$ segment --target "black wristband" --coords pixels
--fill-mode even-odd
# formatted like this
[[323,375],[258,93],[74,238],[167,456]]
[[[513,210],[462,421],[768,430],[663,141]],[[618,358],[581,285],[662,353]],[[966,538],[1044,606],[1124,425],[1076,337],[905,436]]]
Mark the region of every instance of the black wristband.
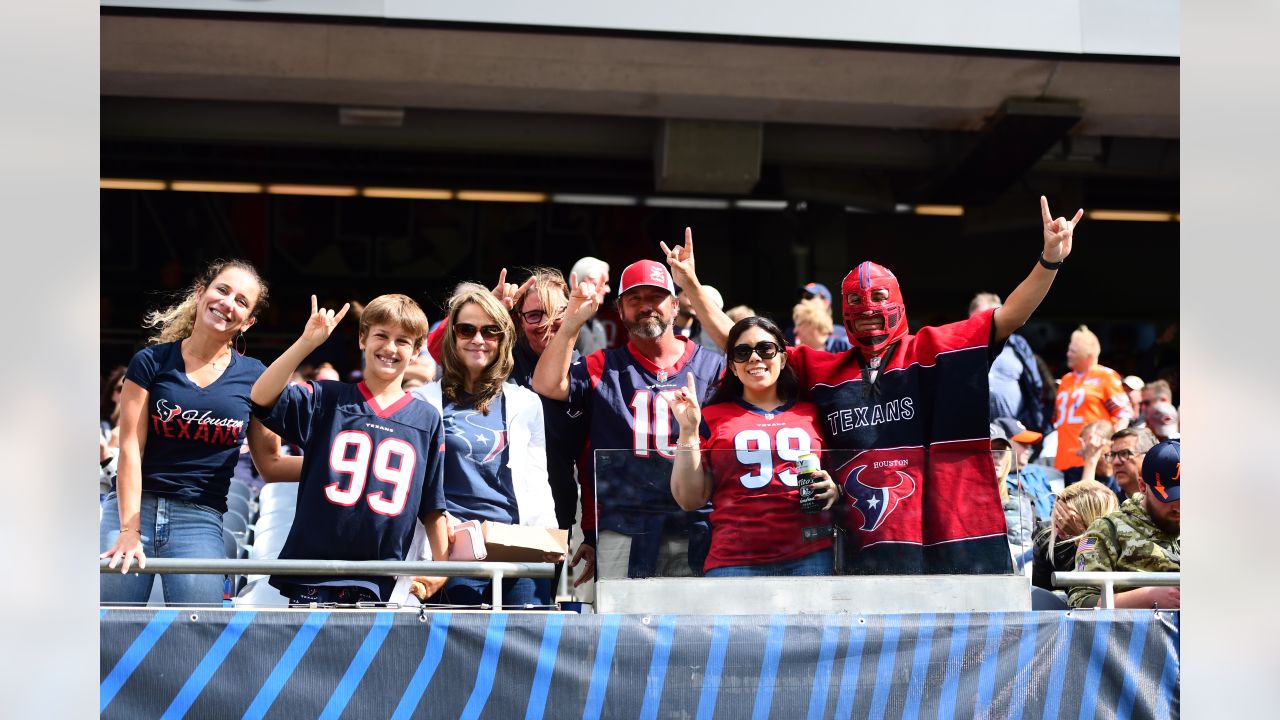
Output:
[[1046,260],[1042,252],[1038,259],[1039,264],[1047,270],[1056,271],[1062,266],[1063,262],[1062,260],[1055,262],[1050,262]]

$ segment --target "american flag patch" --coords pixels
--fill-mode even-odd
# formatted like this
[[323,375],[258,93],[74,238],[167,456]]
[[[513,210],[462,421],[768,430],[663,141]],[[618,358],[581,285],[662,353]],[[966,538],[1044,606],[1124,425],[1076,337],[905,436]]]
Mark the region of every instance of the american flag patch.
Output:
[[1078,543],[1077,548],[1077,553],[1089,552],[1096,548],[1097,538],[1090,537],[1086,538],[1082,538]]

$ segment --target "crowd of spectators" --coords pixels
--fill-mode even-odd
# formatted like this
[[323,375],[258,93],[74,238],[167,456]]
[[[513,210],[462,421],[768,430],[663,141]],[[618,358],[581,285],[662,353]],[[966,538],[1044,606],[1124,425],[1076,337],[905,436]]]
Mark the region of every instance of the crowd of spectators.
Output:
[[[390,511],[421,521],[423,558],[449,559],[454,528],[473,519],[577,531],[563,569],[578,587],[594,578],[767,574],[834,574],[854,559],[853,571],[1022,572],[1047,591],[1053,571],[1109,569],[1178,570],[1179,431],[1170,383],[1122,375],[1100,364],[1101,341],[1083,324],[1072,333],[1061,379],[1017,330],[1040,302],[1069,251],[1074,220],[1053,219],[1044,204],[1045,248],[1031,274],[1004,303],[993,292],[974,295],[967,320],[910,334],[895,276],[870,262],[853,269],[842,287],[843,318],[835,322],[831,290],[815,281],[801,287],[786,331],[742,304],[725,311],[720,293],[696,280],[691,234],[683,246],[660,245],[668,264],[642,259],[622,269],[614,296],[608,263],[585,256],[566,277],[553,268],[530,268],[517,283],[460,284],[429,336],[422,311],[386,314],[386,296],[371,302],[373,323],[359,302],[337,312],[315,307],[301,339],[268,369],[243,351],[243,337],[266,301],[266,285],[245,262],[214,264],[179,302],[149,319],[161,330],[131,363],[104,378],[100,417],[101,554],[126,571],[149,556],[214,557],[212,544],[160,542],[162,535],[211,536],[226,505],[228,479],[245,471],[257,482],[300,481],[297,520],[281,557],[407,558],[413,522],[386,523]],[[879,555],[875,537],[897,504],[914,494],[940,493],[945,480],[974,488],[954,515],[1002,518],[1002,558]],[[952,430],[980,462],[964,465],[955,477],[914,475],[897,455],[889,422],[952,413],[962,418],[960,430],[936,425],[920,431],[922,453]],[[982,385],[986,396],[936,393],[927,398],[895,385],[911,369],[965,342],[979,342],[985,361],[938,371],[927,383]],[[298,602],[387,601],[387,583],[310,578],[280,583],[281,593]],[[349,311],[360,327],[361,368],[305,361]],[[418,578],[413,592],[426,602],[473,605],[493,600],[486,580]],[[548,606],[559,596],[551,583],[508,578],[503,594],[510,604]],[[103,601],[144,599],[151,576],[103,575]],[[343,413],[390,432],[382,423],[413,428],[407,446],[356,438]],[[219,395],[227,427],[244,428],[209,443],[203,392]],[[1117,595],[1117,603],[1178,607],[1176,587]],[[213,585],[175,582],[171,600],[213,601]],[[885,471],[865,474],[846,459],[865,452]],[[1069,593],[1073,606],[1096,603],[1097,591],[1078,586]],[[818,453],[821,469],[803,480],[796,461]],[[188,511],[171,529],[159,527],[170,506]],[[878,434],[841,434],[863,424],[883,423]],[[343,542],[316,540],[327,528],[347,533]],[[360,517],[333,514],[335,506],[364,508]],[[933,528],[916,527],[926,547]],[[868,412],[840,414],[860,402]],[[877,560],[857,568],[860,554]]]

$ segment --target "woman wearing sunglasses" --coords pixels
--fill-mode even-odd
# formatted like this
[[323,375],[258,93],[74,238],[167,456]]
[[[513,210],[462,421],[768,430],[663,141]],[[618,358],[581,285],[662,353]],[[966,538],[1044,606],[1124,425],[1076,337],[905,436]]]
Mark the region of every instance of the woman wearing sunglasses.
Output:
[[[697,510],[710,499],[713,507],[711,549],[704,566],[707,577],[829,575],[832,571],[831,513],[827,512],[840,497],[840,490],[824,470],[813,487],[824,506],[821,513],[807,514],[801,511],[795,462],[803,454],[820,452],[823,442],[814,404],[799,401],[799,381],[787,363],[784,336],[775,323],[763,317],[747,317],[732,326],[726,345],[729,366],[705,408],[700,408],[691,376],[686,387],[677,391],[671,406],[681,428],[671,480],[672,494],[684,510]],[[826,525],[827,532],[804,530]]]
[[[542,404],[537,394],[508,380],[513,368],[514,323],[508,310],[490,290],[474,283],[461,283],[447,304],[448,318],[441,350],[442,378],[412,391],[442,411],[445,433],[445,495],[447,511],[456,521],[489,520],[510,524],[549,528],[558,526],[547,473]],[[490,579],[455,577],[430,601],[469,605],[491,602]],[[533,578],[505,579],[503,594],[506,605],[550,604],[550,597],[539,597]]]

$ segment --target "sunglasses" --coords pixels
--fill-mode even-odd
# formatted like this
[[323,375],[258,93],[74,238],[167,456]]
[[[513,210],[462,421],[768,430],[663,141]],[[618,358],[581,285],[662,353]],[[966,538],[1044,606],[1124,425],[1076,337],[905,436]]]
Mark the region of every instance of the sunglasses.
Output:
[[520,316],[526,324],[533,326],[539,326],[545,323],[550,316],[544,309],[538,309],[525,312],[515,313]]
[[456,336],[468,340],[472,338],[479,332],[484,339],[495,339],[500,337],[504,334],[502,328],[497,325],[487,325],[477,328],[477,326],[469,323],[455,323],[454,330]]
[[763,360],[768,360],[773,358],[778,354],[780,347],[777,343],[766,341],[761,341],[753,346],[746,344],[740,344],[735,346],[732,350],[731,356],[733,361],[739,363],[747,362],[751,357],[753,353],[758,355]]

